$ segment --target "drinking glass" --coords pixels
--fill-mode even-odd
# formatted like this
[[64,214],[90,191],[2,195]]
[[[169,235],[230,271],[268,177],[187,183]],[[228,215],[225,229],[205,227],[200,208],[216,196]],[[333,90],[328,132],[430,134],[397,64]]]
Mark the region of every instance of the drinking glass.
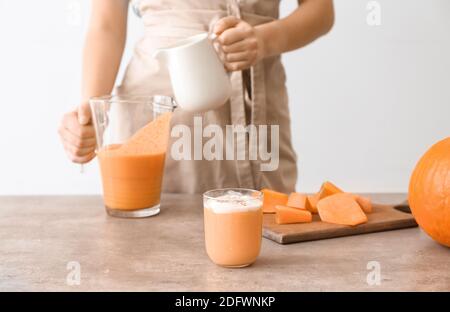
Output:
[[207,254],[213,262],[219,265],[227,267],[244,267],[253,263],[259,254],[261,245],[263,214],[262,210],[263,200],[263,193],[255,190],[238,188],[229,188],[227,189],[218,189],[209,191],[203,194],[205,242]]

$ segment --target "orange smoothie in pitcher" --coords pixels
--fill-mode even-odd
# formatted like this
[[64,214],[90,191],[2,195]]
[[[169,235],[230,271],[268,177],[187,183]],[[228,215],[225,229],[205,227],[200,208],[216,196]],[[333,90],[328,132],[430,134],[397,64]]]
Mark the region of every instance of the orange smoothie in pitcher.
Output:
[[206,251],[211,260],[218,265],[229,267],[243,267],[249,265],[255,261],[260,252],[262,233],[262,221],[263,217],[262,206],[262,200],[248,195],[237,194],[233,195],[226,194],[213,198],[204,198],[204,219]]
[[158,206],[160,202],[160,198],[165,157],[168,139],[169,125],[171,113],[167,113],[162,115],[141,129],[125,143],[121,145],[111,145],[104,148],[97,153],[100,165],[103,187],[104,201],[105,205],[108,209],[119,210],[136,210]]

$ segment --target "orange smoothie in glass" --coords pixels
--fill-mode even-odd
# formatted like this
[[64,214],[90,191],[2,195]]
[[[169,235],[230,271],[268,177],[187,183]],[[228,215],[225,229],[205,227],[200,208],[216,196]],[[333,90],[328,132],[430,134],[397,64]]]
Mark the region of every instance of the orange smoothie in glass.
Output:
[[159,204],[161,191],[162,177],[164,166],[165,153],[129,156],[113,152],[121,147],[116,147],[112,146],[99,152],[98,156],[100,164],[103,186],[104,202],[106,207],[110,209],[131,210],[141,209],[151,207]]
[[262,235],[262,222],[263,218],[262,205],[262,193],[257,191],[244,189],[226,189],[209,191],[204,194],[204,222],[206,251],[211,260],[218,265],[229,267],[243,267],[252,264],[256,259],[260,251]]
[[125,143],[121,145],[109,145],[97,152],[100,166],[103,187],[104,203],[108,211],[115,210],[119,211],[121,210],[128,211],[156,207],[155,214],[159,212],[159,208],[164,165],[168,139],[169,125],[171,113],[167,113],[162,115],[138,131]]

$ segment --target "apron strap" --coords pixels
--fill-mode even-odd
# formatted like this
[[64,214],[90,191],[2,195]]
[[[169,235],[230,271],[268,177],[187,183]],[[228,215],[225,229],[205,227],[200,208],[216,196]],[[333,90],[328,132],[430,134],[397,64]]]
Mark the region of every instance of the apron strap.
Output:
[[[258,126],[266,119],[266,105],[263,62],[260,62],[246,71],[232,72],[231,79],[233,92],[230,99],[231,113],[231,120],[234,125],[238,125],[247,126],[247,119],[245,106],[247,100],[249,103],[251,115],[249,119],[251,125]],[[261,185],[260,159],[250,160],[249,149],[249,135],[245,134],[245,142],[239,142],[243,140],[238,136],[234,147],[245,146],[245,160],[236,160],[238,181],[241,187],[252,188],[259,188]],[[233,15],[241,19],[240,0],[227,0],[227,7],[228,15]],[[237,149],[235,155],[239,155]],[[257,146],[258,146],[257,142],[253,142]]]
[[[247,127],[245,107],[245,98],[244,93],[245,91],[243,77],[243,71],[231,73],[232,95],[230,98],[231,116],[231,121],[233,125]],[[239,151],[237,147],[245,147],[244,155],[246,157],[242,160],[235,159],[239,187],[255,189],[255,185],[252,172],[252,166],[249,159],[248,146],[249,138],[246,132],[245,136],[237,135],[237,138],[234,143],[234,155],[237,159],[241,155],[243,151]],[[228,14],[241,19],[240,5],[238,0],[227,0],[227,10]]]
[[[251,116],[250,120],[251,124],[257,127],[262,124],[265,125],[266,123],[266,105],[265,80],[264,63],[260,62],[253,66],[250,70],[251,96]],[[252,161],[252,165],[256,187],[260,188],[262,184],[262,175],[260,170],[261,160],[258,156],[257,159]],[[259,141],[256,147],[259,148]]]
[[[242,135],[238,133],[236,136],[236,140],[233,139],[234,147],[234,152],[239,187],[244,188],[249,188],[253,189],[256,187],[253,179],[252,166],[250,162],[248,148],[249,138],[248,134]],[[242,72],[233,72],[231,76],[232,92],[230,99],[230,105],[231,121],[234,126],[241,126],[245,128],[247,126],[246,119],[245,104]],[[244,151],[238,150],[239,147],[245,147]],[[243,159],[237,159],[243,155]]]

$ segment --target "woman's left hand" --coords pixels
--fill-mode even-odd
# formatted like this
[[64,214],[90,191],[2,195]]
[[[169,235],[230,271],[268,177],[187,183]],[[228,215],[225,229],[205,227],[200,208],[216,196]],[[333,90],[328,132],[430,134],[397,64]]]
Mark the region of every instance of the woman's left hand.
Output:
[[254,65],[259,61],[264,58],[264,43],[257,30],[248,23],[233,16],[228,16],[219,20],[214,26],[213,33],[217,35],[215,41],[215,45],[218,50],[218,54],[228,71],[237,71],[246,69]]

